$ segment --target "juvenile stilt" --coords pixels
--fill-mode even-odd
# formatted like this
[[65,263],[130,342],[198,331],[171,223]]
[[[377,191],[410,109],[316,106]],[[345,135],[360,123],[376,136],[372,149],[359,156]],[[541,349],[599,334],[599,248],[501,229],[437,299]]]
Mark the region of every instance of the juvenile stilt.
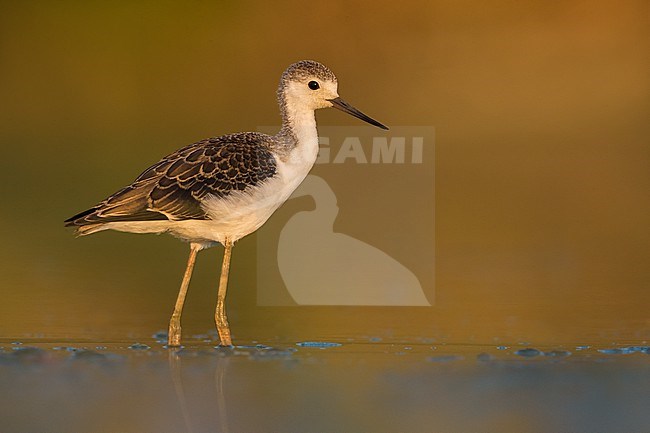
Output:
[[208,138],[182,148],[165,157],[144,171],[131,183],[93,207],[66,220],[65,225],[74,227],[78,235],[86,235],[105,230],[113,230],[137,233],[168,233],[191,243],[190,255],[174,311],[169,324],[168,346],[179,346],[181,341],[180,318],[197,252],[220,243],[225,247],[215,318],[222,346],[231,346],[232,342],[225,310],[225,301],[231,254],[233,243],[258,229],[291,194],[307,175],[318,157],[319,141],[314,112],[319,109],[333,107],[383,129],[388,128],[350,105],[339,96],[337,78],[326,66],[311,60],[303,60],[290,65],[281,76],[276,94],[282,118],[282,126],[275,136],[253,132],[243,132]]
[[190,246],[190,253],[187,265],[176,302],[173,314],[170,320],[168,334],[168,346],[173,347],[180,346],[181,336],[181,325],[180,321],[185,299],[191,278],[197,254],[200,249],[199,244],[191,243]]
[[228,322],[225,310],[225,302],[230,264],[232,247],[233,243],[230,239],[226,239],[224,243],[224,253],[217,300],[217,304],[215,314],[215,321],[218,333],[220,337],[220,346],[232,346],[231,336]]

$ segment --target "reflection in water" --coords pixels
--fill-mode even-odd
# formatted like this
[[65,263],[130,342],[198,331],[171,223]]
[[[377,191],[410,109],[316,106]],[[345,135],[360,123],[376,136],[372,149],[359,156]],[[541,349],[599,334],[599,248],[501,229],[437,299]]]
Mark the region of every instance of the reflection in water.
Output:
[[187,401],[184,390],[182,381],[181,366],[182,361],[181,358],[176,351],[169,350],[168,355],[169,366],[175,391],[179,404],[186,430],[189,433],[193,433],[192,423],[188,409]]
[[218,360],[215,370],[215,384],[217,396],[218,421],[220,428],[220,432],[225,433],[229,433],[226,403],[226,394],[224,384],[226,375],[227,365],[230,360],[226,357]]
[[[188,433],[194,433],[192,418],[189,411],[188,404],[182,377],[182,357],[178,351],[168,350],[168,356],[169,366],[175,393],[179,404],[185,428]],[[214,370],[216,396],[217,418],[217,422],[219,426],[219,432],[224,433],[229,433],[230,431],[228,423],[225,386],[224,385],[227,367],[229,361],[228,357],[222,357],[217,360]]]
[[[646,346],[596,347],[570,353],[575,347],[537,347],[534,357],[517,355],[522,345],[499,351],[496,346],[444,346],[362,343],[325,348],[297,346],[286,348],[248,346],[226,351],[203,346],[171,352],[160,347],[145,351],[125,349],[127,345],[108,345],[98,350],[47,347],[12,347],[7,343],[0,343],[0,382],[2,433],[46,432],[123,433],[160,432],[253,432],[257,433],[352,432],[392,433],[444,431],[451,433],[494,431],[505,433],[570,432],[575,433],[647,431],[650,420],[647,389],[650,349]],[[622,349],[613,354],[598,352],[606,349]]]
[[281,231],[278,248],[278,262],[280,273],[289,293],[298,305],[371,305],[394,306],[426,306],[430,305],[416,276],[408,269],[383,251],[354,237],[333,231],[333,225],[338,213],[336,196],[328,184],[321,177],[309,175],[293,195],[294,198],[306,195],[312,196],[316,204],[316,210],[299,212],[289,220]]

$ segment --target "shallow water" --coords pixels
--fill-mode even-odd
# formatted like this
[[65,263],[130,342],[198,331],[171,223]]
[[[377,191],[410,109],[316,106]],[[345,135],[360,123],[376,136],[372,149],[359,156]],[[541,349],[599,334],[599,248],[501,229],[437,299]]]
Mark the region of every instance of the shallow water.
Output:
[[650,423],[648,384],[650,380],[650,349],[646,347],[591,347],[467,346],[433,343],[408,345],[374,340],[348,342],[310,341],[269,346],[253,342],[230,349],[216,348],[210,338],[194,339],[181,349],[165,349],[159,334],[145,341],[127,342],[60,343],[49,341],[2,342],[0,356],[0,414],[3,432],[268,432],[471,432],[643,432]]

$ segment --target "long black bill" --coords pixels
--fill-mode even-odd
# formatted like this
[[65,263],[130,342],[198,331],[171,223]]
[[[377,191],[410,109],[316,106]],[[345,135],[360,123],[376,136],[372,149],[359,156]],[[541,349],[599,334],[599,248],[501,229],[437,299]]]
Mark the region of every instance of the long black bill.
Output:
[[329,99],[335,108],[352,115],[366,122],[385,130],[389,129],[388,127],[366,115],[343,100],[339,97],[333,99]]

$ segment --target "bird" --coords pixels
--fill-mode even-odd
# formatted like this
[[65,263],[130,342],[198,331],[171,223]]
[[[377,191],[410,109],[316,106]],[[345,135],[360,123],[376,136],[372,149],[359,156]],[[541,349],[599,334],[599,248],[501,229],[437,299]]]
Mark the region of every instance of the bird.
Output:
[[170,154],[142,172],[133,182],[94,206],[65,220],[65,226],[74,228],[76,235],[82,236],[106,230],[136,233],[168,233],[190,244],[190,253],[168,329],[167,347],[181,346],[181,315],[197,255],[201,250],[221,244],[224,248],[215,313],[215,322],[221,346],[232,347],[232,339],[225,306],[232,249],[235,242],[257,230],[290,196],[305,178],[315,163],[320,148],[314,110],[333,107],[384,130],[389,128],[361,112],[339,96],[337,78],[328,67],[314,60],[302,60],[290,65],[281,75],[277,96],[282,122],[279,131],[274,135],[251,132],[234,133],[205,139],[186,146]]

